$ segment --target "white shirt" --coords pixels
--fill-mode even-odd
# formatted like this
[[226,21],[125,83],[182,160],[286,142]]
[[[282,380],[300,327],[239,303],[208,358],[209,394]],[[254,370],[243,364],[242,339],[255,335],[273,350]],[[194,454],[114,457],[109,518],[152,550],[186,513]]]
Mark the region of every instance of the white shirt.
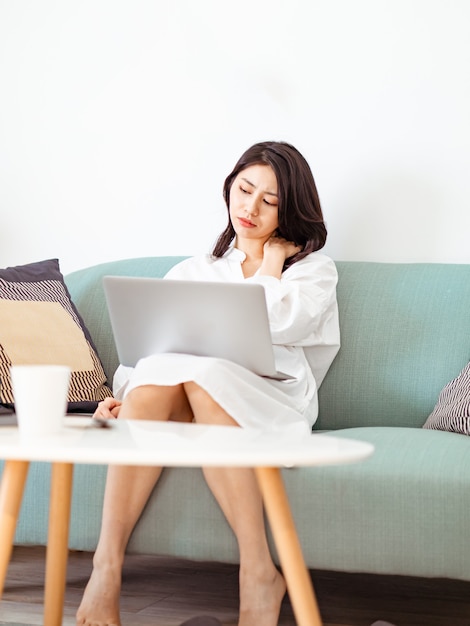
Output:
[[285,270],[280,279],[269,276],[261,276],[258,272],[250,278],[244,278],[241,265],[247,256],[238,248],[230,248],[223,257],[217,259],[207,255],[189,258],[176,265],[167,273],[166,278],[188,280],[254,282],[262,285],[265,291],[277,369],[293,377],[294,381],[269,381],[274,385],[286,392],[295,402],[297,409],[307,417],[309,423],[313,424],[318,414],[317,391],[340,346],[340,336],[336,295],[337,273],[334,263],[330,258],[318,252],[311,253]]

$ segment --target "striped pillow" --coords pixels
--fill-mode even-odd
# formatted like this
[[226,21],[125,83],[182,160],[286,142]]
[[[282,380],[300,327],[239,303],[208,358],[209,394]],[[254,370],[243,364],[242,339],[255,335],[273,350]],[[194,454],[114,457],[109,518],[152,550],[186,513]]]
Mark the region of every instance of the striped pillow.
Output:
[[451,381],[444,387],[440,393],[435,407],[433,411],[427,419],[423,427],[429,429],[443,430],[463,434],[470,435],[470,361],[455,379]]
[[14,401],[10,377],[10,365],[15,364],[58,364],[70,366],[71,371],[68,410],[93,412],[98,401],[113,394],[107,383],[104,370],[90,335],[68,292],[57,258],[26,265],[0,269],[0,404],[12,405]]

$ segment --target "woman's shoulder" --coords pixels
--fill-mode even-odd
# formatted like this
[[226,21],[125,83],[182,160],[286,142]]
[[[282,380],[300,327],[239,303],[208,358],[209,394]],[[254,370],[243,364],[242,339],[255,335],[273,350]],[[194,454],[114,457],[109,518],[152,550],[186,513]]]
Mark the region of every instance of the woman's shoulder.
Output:
[[322,252],[316,251],[307,255],[300,260],[290,266],[286,271],[287,273],[291,270],[294,272],[302,272],[306,271],[310,272],[314,271],[315,272],[322,271],[336,273],[336,266],[332,258]]
[[302,259],[308,262],[322,263],[330,263],[334,264],[334,262],[332,258],[323,252],[319,251],[315,251],[313,252],[312,252]]

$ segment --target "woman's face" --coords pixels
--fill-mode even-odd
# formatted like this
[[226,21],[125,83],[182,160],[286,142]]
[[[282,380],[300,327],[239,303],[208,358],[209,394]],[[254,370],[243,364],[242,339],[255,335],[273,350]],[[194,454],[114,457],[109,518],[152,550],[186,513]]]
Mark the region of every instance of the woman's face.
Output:
[[278,188],[276,176],[270,165],[257,164],[248,167],[241,171],[234,180],[230,190],[230,218],[238,239],[258,239],[267,241],[278,227]]

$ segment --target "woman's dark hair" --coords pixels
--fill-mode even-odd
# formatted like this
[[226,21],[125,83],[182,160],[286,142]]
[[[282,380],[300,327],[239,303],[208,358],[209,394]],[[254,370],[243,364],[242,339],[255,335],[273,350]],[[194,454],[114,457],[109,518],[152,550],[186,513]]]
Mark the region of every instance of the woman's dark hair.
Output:
[[[301,251],[286,260],[285,269],[310,253],[319,250],[325,245],[327,232],[322,213],[319,197],[311,170],[307,162],[297,149],[288,143],[269,141],[255,144],[243,154],[224,182],[223,194],[228,210],[232,183],[241,171],[252,165],[258,164],[271,166],[276,176],[278,187],[278,216],[279,226],[277,230],[279,236],[302,247]],[[229,217],[229,223],[216,242],[212,254],[216,257],[222,257],[229,248],[236,234]]]

